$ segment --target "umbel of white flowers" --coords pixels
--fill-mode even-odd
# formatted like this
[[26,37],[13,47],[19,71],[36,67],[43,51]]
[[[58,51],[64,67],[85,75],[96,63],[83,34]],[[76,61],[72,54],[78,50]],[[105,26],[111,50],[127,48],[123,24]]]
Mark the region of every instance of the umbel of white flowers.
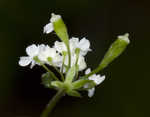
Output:
[[[52,32],[54,31],[61,41],[55,41],[53,45],[51,46],[42,44],[38,45],[33,44],[27,47],[26,50],[27,56],[20,57],[19,64],[19,65],[24,67],[25,66],[30,65],[30,68],[32,68],[36,65],[42,66],[47,72],[42,75],[42,83],[45,87],[49,88],[53,88],[57,90],[62,90],[63,88],[64,93],[69,95],[72,96],[80,97],[81,96],[79,92],[80,91],[88,91],[88,96],[91,97],[93,96],[95,91],[95,87],[103,82],[105,78],[105,75],[101,76],[100,74],[96,75],[96,72],[97,73],[106,67],[125,50],[126,47],[130,42],[128,38],[129,34],[121,35],[123,36],[118,36],[117,40],[112,44],[106,53],[103,60],[102,60],[97,68],[92,71],[91,70],[90,68],[87,68],[87,64],[85,60],[85,55],[86,57],[87,53],[93,51],[90,47],[90,42],[88,39],[84,38],[80,39],[76,37],[69,38],[67,31],[67,29],[60,15],[56,15],[52,13],[52,16],[49,23],[45,26],[44,25],[44,30],[43,32],[47,34]],[[50,66],[54,67],[56,71],[60,76],[61,77],[56,77],[57,75],[52,72],[48,67],[49,66]],[[80,76],[79,72],[83,72],[81,71],[85,70],[85,74],[84,76]]]

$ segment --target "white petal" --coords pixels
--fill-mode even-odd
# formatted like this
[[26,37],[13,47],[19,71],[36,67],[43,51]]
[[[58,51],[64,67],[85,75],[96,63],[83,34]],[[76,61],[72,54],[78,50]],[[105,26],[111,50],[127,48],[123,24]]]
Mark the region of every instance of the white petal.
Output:
[[50,23],[44,26],[44,28],[43,33],[47,33],[46,34],[50,33],[54,30],[53,25],[54,24]]
[[43,50],[46,46],[47,45],[41,44],[39,46],[38,44],[39,51]]
[[50,57],[54,57],[56,53],[56,50],[53,48],[51,48],[47,45],[42,45],[44,44],[40,45],[39,46],[39,52],[38,56],[41,61],[47,62],[47,58]]
[[55,57],[53,59],[53,64],[58,67],[61,67],[62,65],[63,57],[61,56],[57,53]]
[[[98,73],[98,75],[94,74],[92,76],[88,77],[89,80],[93,80],[96,84],[97,85],[101,84],[105,79],[105,74],[104,76],[100,76]],[[91,71],[91,69],[89,67],[85,72],[85,74],[89,74]]]
[[89,74],[91,71],[91,69],[89,67],[85,72],[85,74]]
[[62,57],[57,53],[55,48],[50,48],[47,44],[46,46],[44,45],[39,45],[39,49],[40,47],[38,57],[41,61],[49,64],[48,60],[46,59],[49,57],[53,58],[52,59],[52,61],[55,66],[59,66],[62,65]]
[[26,66],[30,64],[32,60],[30,57],[20,57],[19,64],[21,66]]
[[89,88],[89,84],[86,84],[82,87],[85,88]]
[[54,47],[58,52],[67,51],[67,49],[64,43],[62,42],[60,42],[56,41],[54,45]]
[[26,52],[28,56],[33,57],[38,55],[38,51],[39,51],[38,47],[34,44],[32,45],[31,45],[26,48]]
[[78,45],[79,48],[83,51],[85,51],[85,55],[89,50],[90,52],[90,44],[89,40],[85,39],[87,38],[82,38],[84,39],[81,39]]
[[79,38],[73,37],[69,40],[71,44],[72,43],[73,43],[77,45],[79,42]]
[[70,45],[70,49],[72,53],[74,52],[77,47],[79,42],[79,38],[73,37],[69,40]]
[[96,81],[97,83],[96,84],[98,85],[102,83],[105,79],[105,75],[103,76],[97,75],[97,80]]
[[[87,66],[87,65],[83,56],[79,55],[78,64],[79,68],[79,72],[80,71],[84,70]],[[74,53],[71,57],[71,66],[73,66],[76,62],[76,55]],[[68,65],[68,56],[66,56],[65,63],[65,65]]]
[[30,66],[31,70],[36,64],[36,62],[34,61],[32,61]]
[[93,75],[88,78],[89,80],[93,80],[96,84],[97,85],[101,84],[105,79],[105,76],[100,77],[102,76],[98,75],[94,75],[96,74]]
[[79,66],[79,71],[80,71],[84,70],[87,66],[87,65],[83,56],[79,56],[78,64]]
[[95,88],[90,89],[88,91],[88,95],[90,98],[94,95],[95,91]]

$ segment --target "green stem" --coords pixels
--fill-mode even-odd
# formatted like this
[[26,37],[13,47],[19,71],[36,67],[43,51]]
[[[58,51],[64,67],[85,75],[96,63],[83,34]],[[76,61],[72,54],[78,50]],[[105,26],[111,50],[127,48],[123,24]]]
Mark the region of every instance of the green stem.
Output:
[[63,81],[65,80],[63,75],[64,74],[60,72],[58,68],[53,65],[54,69],[60,74],[62,82]]
[[47,68],[47,66],[40,61],[36,55],[33,59],[43,67],[46,71],[50,73],[52,77],[56,80],[59,80],[53,72]]
[[[69,60],[68,63],[68,68],[72,67],[71,66],[71,56],[70,47],[68,43],[67,48]],[[68,71],[68,70],[67,69],[67,71]]]
[[58,68],[54,65],[51,58],[48,58],[49,64],[52,65],[55,70],[60,74],[62,82],[63,80],[64,82],[64,78],[63,73],[60,72]]
[[67,55],[63,54],[63,61],[61,71],[62,75],[63,73],[65,62],[66,56]]
[[52,77],[56,80],[59,80],[53,72],[46,67],[46,65],[42,64],[41,64],[44,69],[50,73]]
[[78,47],[76,50],[76,64],[75,62],[76,68],[76,73],[74,81],[75,80],[78,78],[78,72],[79,68],[78,63],[80,50]]
[[50,100],[47,106],[43,112],[42,113],[40,117],[48,117],[48,116],[52,111],[52,110],[56,105],[58,101],[59,101],[62,96],[64,96],[65,92],[62,88],[61,90],[59,90],[56,94],[52,99],[53,100]]

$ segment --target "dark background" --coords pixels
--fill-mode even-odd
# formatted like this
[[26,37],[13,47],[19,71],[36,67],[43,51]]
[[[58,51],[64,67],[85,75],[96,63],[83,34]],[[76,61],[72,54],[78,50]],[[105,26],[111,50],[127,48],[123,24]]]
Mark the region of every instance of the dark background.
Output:
[[107,68],[100,73],[106,75],[106,79],[96,90],[96,92],[93,98],[88,98],[86,93],[82,93],[84,97],[80,99],[66,96],[66,97],[62,99],[53,112],[52,117],[94,117],[148,117],[150,108],[150,88],[149,84],[150,80],[149,74],[150,58],[150,2],[145,0],[44,0],[1,0],[0,3],[0,117],[38,117],[48,102],[48,101],[55,93],[55,91],[46,89],[40,84],[40,77],[44,70],[37,66],[31,70],[27,67],[23,68],[18,65],[18,61],[20,56],[26,55],[25,48],[32,43],[38,44],[43,43],[53,45],[53,43],[57,38],[54,33],[47,35],[43,35],[43,26],[49,22],[50,14],[53,12],[59,14],[61,14],[68,28],[70,36],[81,37],[79,38],[86,37],[91,41],[91,47],[93,51],[88,54],[87,59],[89,67],[94,68],[97,66],[111,43],[115,40],[117,35],[123,34],[127,32],[130,33],[130,37],[131,43],[125,52]]

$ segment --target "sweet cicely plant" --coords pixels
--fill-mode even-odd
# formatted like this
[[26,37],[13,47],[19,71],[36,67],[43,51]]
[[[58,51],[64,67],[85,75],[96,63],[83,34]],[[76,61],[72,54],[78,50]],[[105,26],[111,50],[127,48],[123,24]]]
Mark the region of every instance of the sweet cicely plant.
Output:
[[[56,95],[52,98],[43,112],[42,111],[41,117],[48,117],[48,116],[60,98],[66,95],[77,97],[81,97],[81,96],[80,92],[84,91],[88,91],[88,96],[91,97],[93,96],[95,91],[95,87],[103,82],[105,78],[105,76],[100,76],[102,75],[96,74],[98,73],[106,67],[116,58],[122,53],[130,42],[128,38],[129,34],[121,35],[123,36],[118,36],[116,40],[112,44],[106,53],[103,59],[100,63],[96,69],[92,70],[88,68],[84,58],[88,52],[91,52],[92,50],[90,47],[90,41],[85,38],[80,39],[75,37],[69,38],[69,35],[68,35],[66,26],[63,21],[60,15],[58,15],[52,14],[50,21],[44,28],[44,33],[48,34],[54,31],[58,37],[59,37],[60,41],[56,41],[52,47],[51,46],[42,44],[38,45],[33,44],[27,47],[26,50],[27,56],[20,57],[19,64],[21,66],[26,66],[30,64],[30,68],[32,68],[36,65],[42,66],[46,71],[47,72],[42,75],[42,84],[47,88],[52,88],[56,90],[58,90],[57,91]],[[58,75],[57,75],[51,71],[48,66],[50,66],[54,67]],[[84,70],[85,74],[86,75],[80,76],[79,77],[79,72],[83,72]]]

